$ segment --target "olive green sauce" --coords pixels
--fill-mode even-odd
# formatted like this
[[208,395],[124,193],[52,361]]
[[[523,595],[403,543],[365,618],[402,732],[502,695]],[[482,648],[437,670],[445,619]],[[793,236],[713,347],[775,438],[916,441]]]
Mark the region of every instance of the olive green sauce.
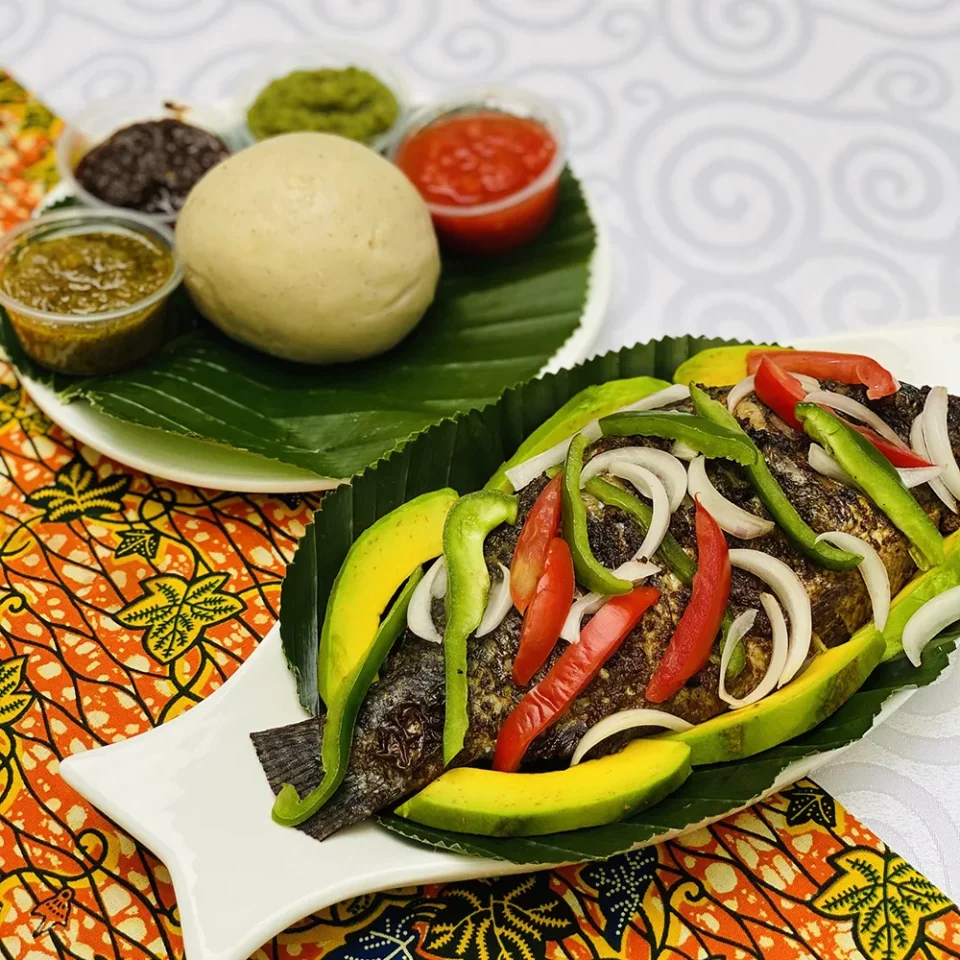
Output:
[[4,266],[2,281],[4,291],[28,307],[50,313],[89,316],[138,303],[160,288],[173,272],[173,255],[145,238],[131,233],[102,231],[93,233],[71,234],[22,245]]
[[399,105],[392,91],[368,71],[355,67],[341,69],[296,70],[284,77],[274,80],[261,91],[247,113],[247,123],[252,134],[259,140],[286,133],[304,131],[332,133],[362,142],[368,142],[391,128],[399,116]]
[[162,288],[174,271],[173,253],[143,236],[117,229],[65,234],[15,246],[3,264],[0,280],[5,293],[40,316],[10,308],[10,320],[27,355],[48,368],[69,374],[94,375],[114,372],[140,360],[163,341],[163,301],[106,318],[100,315],[135,307]]

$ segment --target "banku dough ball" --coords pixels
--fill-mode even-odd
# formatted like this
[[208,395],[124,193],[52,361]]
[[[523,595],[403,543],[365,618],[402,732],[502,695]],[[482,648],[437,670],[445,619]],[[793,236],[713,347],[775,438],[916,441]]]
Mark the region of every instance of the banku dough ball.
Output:
[[438,245],[428,210],[416,189],[400,170],[369,148],[342,137],[320,133],[293,133],[266,140],[233,156],[211,169],[191,191],[177,222],[177,246],[184,265],[186,286],[201,313],[229,336],[280,358],[319,364],[363,359],[387,351],[411,331],[433,299],[440,270]]

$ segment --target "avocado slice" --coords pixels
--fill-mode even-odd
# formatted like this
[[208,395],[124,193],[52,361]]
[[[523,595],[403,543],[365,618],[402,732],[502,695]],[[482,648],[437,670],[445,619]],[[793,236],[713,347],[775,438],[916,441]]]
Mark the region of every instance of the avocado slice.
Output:
[[[898,594],[893,600],[890,613],[882,635],[886,646],[882,660],[886,662],[901,654],[903,629],[910,618],[924,603],[949,589],[960,585],[960,544],[960,530],[944,538],[945,560],[937,566],[913,578]],[[853,639],[864,633],[880,635],[872,622],[856,633]]]
[[398,589],[420,565],[441,554],[443,530],[447,514],[460,497],[453,489],[446,488],[424,494],[402,505],[373,524],[358,537],[351,547],[332,587],[325,612],[318,656],[318,690],[323,701],[329,704],[342,680],[352,675],[374,643],[385,608]]
[[746,758],[807,732],[836,711],[863,683],[880,661],[886,647],[882,636],[864,631],[843,644],[818,655],[804,672],[785,686],[752,705],[722,714],[682,732],[664,735],[662,739],[682,742],[691,747],[694,766]]
[[590,422],[613,413],[625,406],[670,386],[667,381],[645,376],[611,381],[587,387],[574,396],[524,440],[514,455],[501,466],[484,487],[488,490],[498,490],[508,493],[514,492],[512,485],[506,476],[506,470],[524,462],[567,439]]
[[680,364],[674,372],[674,382],[685,384],[693,382],[702,386],[732,386],[747,376],[746,359],[748,353],[761,347],[780,349],[778,345],[760,344],[752,344],[711,348],[701,351]]
[[653,739],[633,740],[620,752],[562,770],[543,773],[505,773],[469,767],[454,768],[399,806],[395,812],[402,817],[439,829],[491,836],[532,836],[596,826],[613,822],[656,803],[677,789],[690,773],[690,748],[681,742]]

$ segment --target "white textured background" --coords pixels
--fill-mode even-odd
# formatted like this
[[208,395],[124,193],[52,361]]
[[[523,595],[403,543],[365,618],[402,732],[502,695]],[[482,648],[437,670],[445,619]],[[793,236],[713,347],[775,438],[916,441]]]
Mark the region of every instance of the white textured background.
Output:
[[[314,36],[345,35],[392,52],[407,69],[419,94],[490,79],[515,81],[557,99],[572,129],[573,166],[586,179],[615,244],[617,297],[598,346],[604,349],[665,334],[703,333],[759,339],[795,337],[960,312],[960,0],[442,0],[0,0],[0,60],[66,117],[91,99],[128,92],[163,91],[198,101],[227,97],[241,72],[273,44]],[[878,833],[955,897],[960,897],[960,673],[917,696],[903,711],[818,778]]]

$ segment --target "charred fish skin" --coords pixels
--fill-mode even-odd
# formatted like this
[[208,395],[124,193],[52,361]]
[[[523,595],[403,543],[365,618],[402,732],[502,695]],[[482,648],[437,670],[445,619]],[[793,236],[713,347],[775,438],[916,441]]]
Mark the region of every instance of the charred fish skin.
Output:
[[[319,840],[395,804],[442,774],[443,686],[443,648],[404,631],[359,713],[348,775],[332,801],[299,828]],[[815,473],[806,462],[809,443],[750,395],[737,406],[736,415],[805,521],[819,531],[842,530],[867,539],[879,552],[887,568],[894,594],[917,572],[904,537],[869,500],[841,484]],[[590,687],[553,727],[534,741],[526,757],[532,767],[565,761],[590,726],[618,710],[645,705],[643,690],[663,655],[690,594],[676,578],[665,572],[650,581],[661,589],[661,598],[619,648]],[[524,694],[512,682],[511,671],[519,643],[521,616],[513,609],[496,631],[469,643],[470,728],[458,764],[482,763],[491,756],[500,725]],[[827,647],[844,642],[871,617],[871,604],[859,572],[821,570],[797,552],[778,529],[750,542],[727,537],[732,546],[745,546],[780,558],[797,573],[811,598],[815,642]],[[273,791],[289,781],[303,794],[319,782],[322,772],[319,758],[322,717],[288,727],[254,734],[252,738]],[[588,532],[595,555],[609,568],[628,560],[643,538],[633,521],[615,509],[589,503]],[[658,707],[698,723],[728,709],[717,695],[718,669],[715,658],[672,699]],[[869,402],[863,389],[825,382],[824,388],[846,393],[875,410],[906,440],[914,417],[921,412],[927,391],[904,384],[896,395]],[[487,539],[485,552],[491,576],[499,576],[497,561],[510,566],[519,528],[547,480],[541,477],[521,492],[517,526],[497,528]],[[748,667],[733,686],[734,694],[750,689],[765,670],[769,655],[769,624],[761,612],[746,643]],[[713,460],[707,472],[722,494],[760,517],[766,512],[737,469]],[[731,594],[732,613],[759,606],[760,584],[753,578],[735,569]],[[694,504],[686,500],[671,518],[670,533],[694,556]],[[957,528],[957,519],[926,491],[917,498],[946,532]],[[588,449],[587,457],[619,445],[663,445],[643,438],[603,438]],[[951,397],[948,423],[953,449],[960,449],[960,398]],[[532,682],[538,681],[562,652],[557,649]],[[714,398],[725,400],[726,390],[711,389]],[[604,750],[618,750],[622,742],[609,741]]]

